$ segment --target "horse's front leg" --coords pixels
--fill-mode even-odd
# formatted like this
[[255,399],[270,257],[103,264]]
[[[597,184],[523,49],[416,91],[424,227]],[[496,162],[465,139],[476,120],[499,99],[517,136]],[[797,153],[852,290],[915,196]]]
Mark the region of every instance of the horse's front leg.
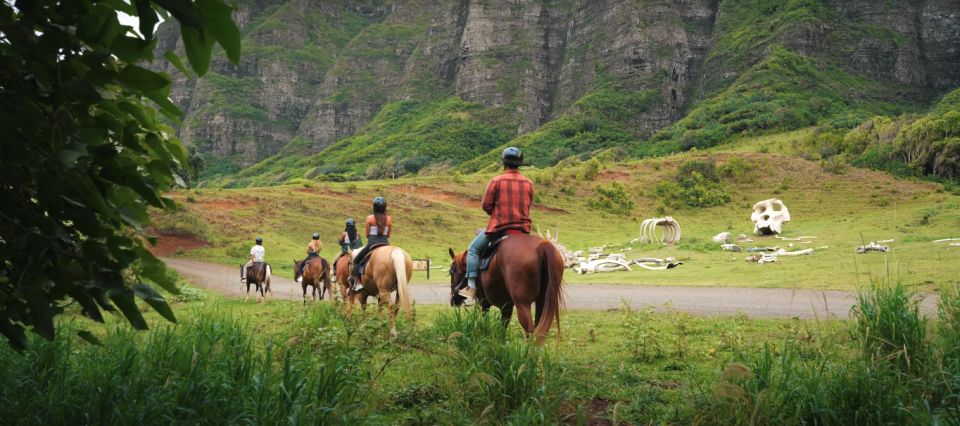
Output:
[[246,283],[245,301],[246,302],[248,302],[250,289],[250,284],[251,284],[248,280]]
[[505,304],[501,309],[501,321],[505,329],[508,326],[512,316],[513,308],[513,304]]

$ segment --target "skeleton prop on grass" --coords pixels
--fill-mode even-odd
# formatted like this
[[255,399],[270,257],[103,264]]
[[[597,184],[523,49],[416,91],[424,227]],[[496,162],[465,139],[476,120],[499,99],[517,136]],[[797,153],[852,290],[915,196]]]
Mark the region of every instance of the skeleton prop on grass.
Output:
[[783,223],[791,220],[789,211],[781,200],[774,198],[770,199],[758,202],[753,206],[753,210],[751,215],[751,219],[755,224],[755,234],[760,235],[772,235],[781,234]]
[[639,238],[640,242],[674,244],[680,241],[681,229],[679,224],[673,217],[669,217],[647,219],[642,222]]

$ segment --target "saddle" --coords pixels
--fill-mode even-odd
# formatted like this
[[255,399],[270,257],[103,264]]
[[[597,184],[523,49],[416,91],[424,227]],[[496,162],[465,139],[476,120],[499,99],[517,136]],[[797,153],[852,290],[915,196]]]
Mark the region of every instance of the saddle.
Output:
[[508,238],[512,234],[506,233],[496,236],[488,245],[485,250],[482,251],[480,257],[479,272],[485,271],[489,269],[490,263],[498,248],[501,242]]
[[365,269],[367,263],[373,251],[381,247],[389,245],[384,243],[379,243],[371,245],[362,258],[358,258],[353,260],[354,264],[354,270],[356,271],[356,275],[363,276]]
[[267,268],[270,266],[265,262],[253,262],[246,272],[246,280],[252,282],[261,281],[265,280]]

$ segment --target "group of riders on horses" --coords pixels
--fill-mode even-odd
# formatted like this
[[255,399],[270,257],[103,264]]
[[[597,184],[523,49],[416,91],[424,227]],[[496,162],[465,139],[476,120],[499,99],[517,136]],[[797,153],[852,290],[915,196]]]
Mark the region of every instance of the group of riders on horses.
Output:
[[[481,255],[489,245],[507,235],[529,234],[531,230],[530,212],[534,197],[533,183],[518,171],[523,161],[523,154],[519,148],[509,147],[502,152],[503,173],[495,177],[489,182],[482,200],[482,208],[489,217],[486,227],[478,231],[466,253],[466,265],[462,283],[456,283],[460,296],[472,300],[477,299],[477,277],[479,273]],[[378,195],[373,201],[373,214],[366,217],[365,226],[366,246],[359,237],[354,219],[347,219],[344,230],[339,239],[341,250],[333,264],[356,249],[363,247],[353,258],[350,274],[351,288],[356,287],[361,280],[367,258],[373,248],[389,244],[393,226],[392,217],[387,214],[387,201]],[[303,268],[312,260],[318,258],[322,247],[319,233],[314,233],[306,249],[307,258],[299,264],[295,276],[298,281],[302,280]],[[245,279],[246,273],[253,264],[264,262],[265,252],[261,237],[256,237],[256,244],[250,249],[250,260],[242,269],[241,278]]]

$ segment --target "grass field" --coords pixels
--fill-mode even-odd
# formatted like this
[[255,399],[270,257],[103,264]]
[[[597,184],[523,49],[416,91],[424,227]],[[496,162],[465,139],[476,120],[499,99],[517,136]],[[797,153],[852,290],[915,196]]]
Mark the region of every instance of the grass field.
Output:
[[[0,402],[0,422],[7,424],[120,423],[188,423],[323,424],[557,424],[743,424],[850,423],[951,421],[959,417],[949,407],[960,395],[960,332],[955,321],[960,313],[960,298],[955,290],[946,291],[937,321],[921,318],[902,286],[882,286],[863,294],[851,320],[752,319],[744,316],[701,318],[675,312],[655,314],[651,311],[564,312],[560,339],[555,334],[541,350],[522,337],[516,320],[504,331],[495,315],[483,316],[478,310],[416,305],[413,320],[401,319],[399,338],[390,338],[385,319],[374,310],[347,315],[338,304],[273,300],[259,304],[224,299],[192,290],[188,301],[175,304],[179,324],[173,325],[148,312],[152,332],[135,332],[118,319],[110,319],[105,327],[88,325],[78,316],[65,316],[56,341],[33,339],[26,353],[17,354],[7,346],[0,347]],[[94,347],[69,334],[78,327],[87,327],[104,343]]]
[[[668,272],[639,271],[577,276],[569,269],[565,277],[569,283],[609,283],[666,285],[766,287],[852,290],[869,282],[872,277],[894,276],[907,285],[931,291],[941,284],[960,282],[960,250],[931,240],[960,236],[960,198],[932,182],[898,179],[883,173],[850,167],[830,173],[820,163],[795,157],[790,141],[807,136],[810,129],[732,143],[722,151],[695,152],[663,158],[606,164],[593,175],[588,163],[569,163],[546,169],[524,170],[535,182],[538,194],[533,213],[535,227],[560,231],[560,242],[574,251],[606,244],[609,253],[624,249],[628,257],[676,257],[686,264]],[[346,217],[365,218],[373,196],[385,195],[396,226],[392,242],[406,249],[415,258],[430,258],[442,266],[448,262],[447,247],[464,250],[474,231],[486,224],[478,203],[490,175],[413,177],[393,180],[328,183],[307,182],[296,186],[244,189],[194,189],[169,194],[183,207],[176,213],[156,216],[156,224],[169,254],[228,264],[239,264],[245,260],[254,236],[263,235],[269,260],[281,275],[291,275],[293,258],[301,258],[310,233],[319,231],[326,246],[322,254],[331,258],[336,252],[335,240]],[[751,234],[750,209],[754,202],[773,197],[782,199],[790,209],[793,220],[784,226],[784,236],[816,235],[812,243],[794,248],[816,248],[812,256],[782,258],[779,263],[760,265],[744,262],[745,254],[721,251],[710,237],[722,231]],[[722,206],[702,208],[669,208],[655,189],[658,183],[672,179],[680,165],[691,159],[715,161],[720,167],[733,160],[737,168],[722,180],[731,200]],[[675,246],[632,243],[644,218],[672,215],[683,227],[682,241]],[[633,206],[626,214],[613,214],[590,206],[599,197],[596,186],[607,187],[619,182]],[[854,248],[864,242],[893,239],[891,253],[854,255]],[[785,246],[785,242],[772,238],[757,238],[744,246]],[[426,281],[419,272],[413,284]],[[440,272],[431,281],[446,279]]]

